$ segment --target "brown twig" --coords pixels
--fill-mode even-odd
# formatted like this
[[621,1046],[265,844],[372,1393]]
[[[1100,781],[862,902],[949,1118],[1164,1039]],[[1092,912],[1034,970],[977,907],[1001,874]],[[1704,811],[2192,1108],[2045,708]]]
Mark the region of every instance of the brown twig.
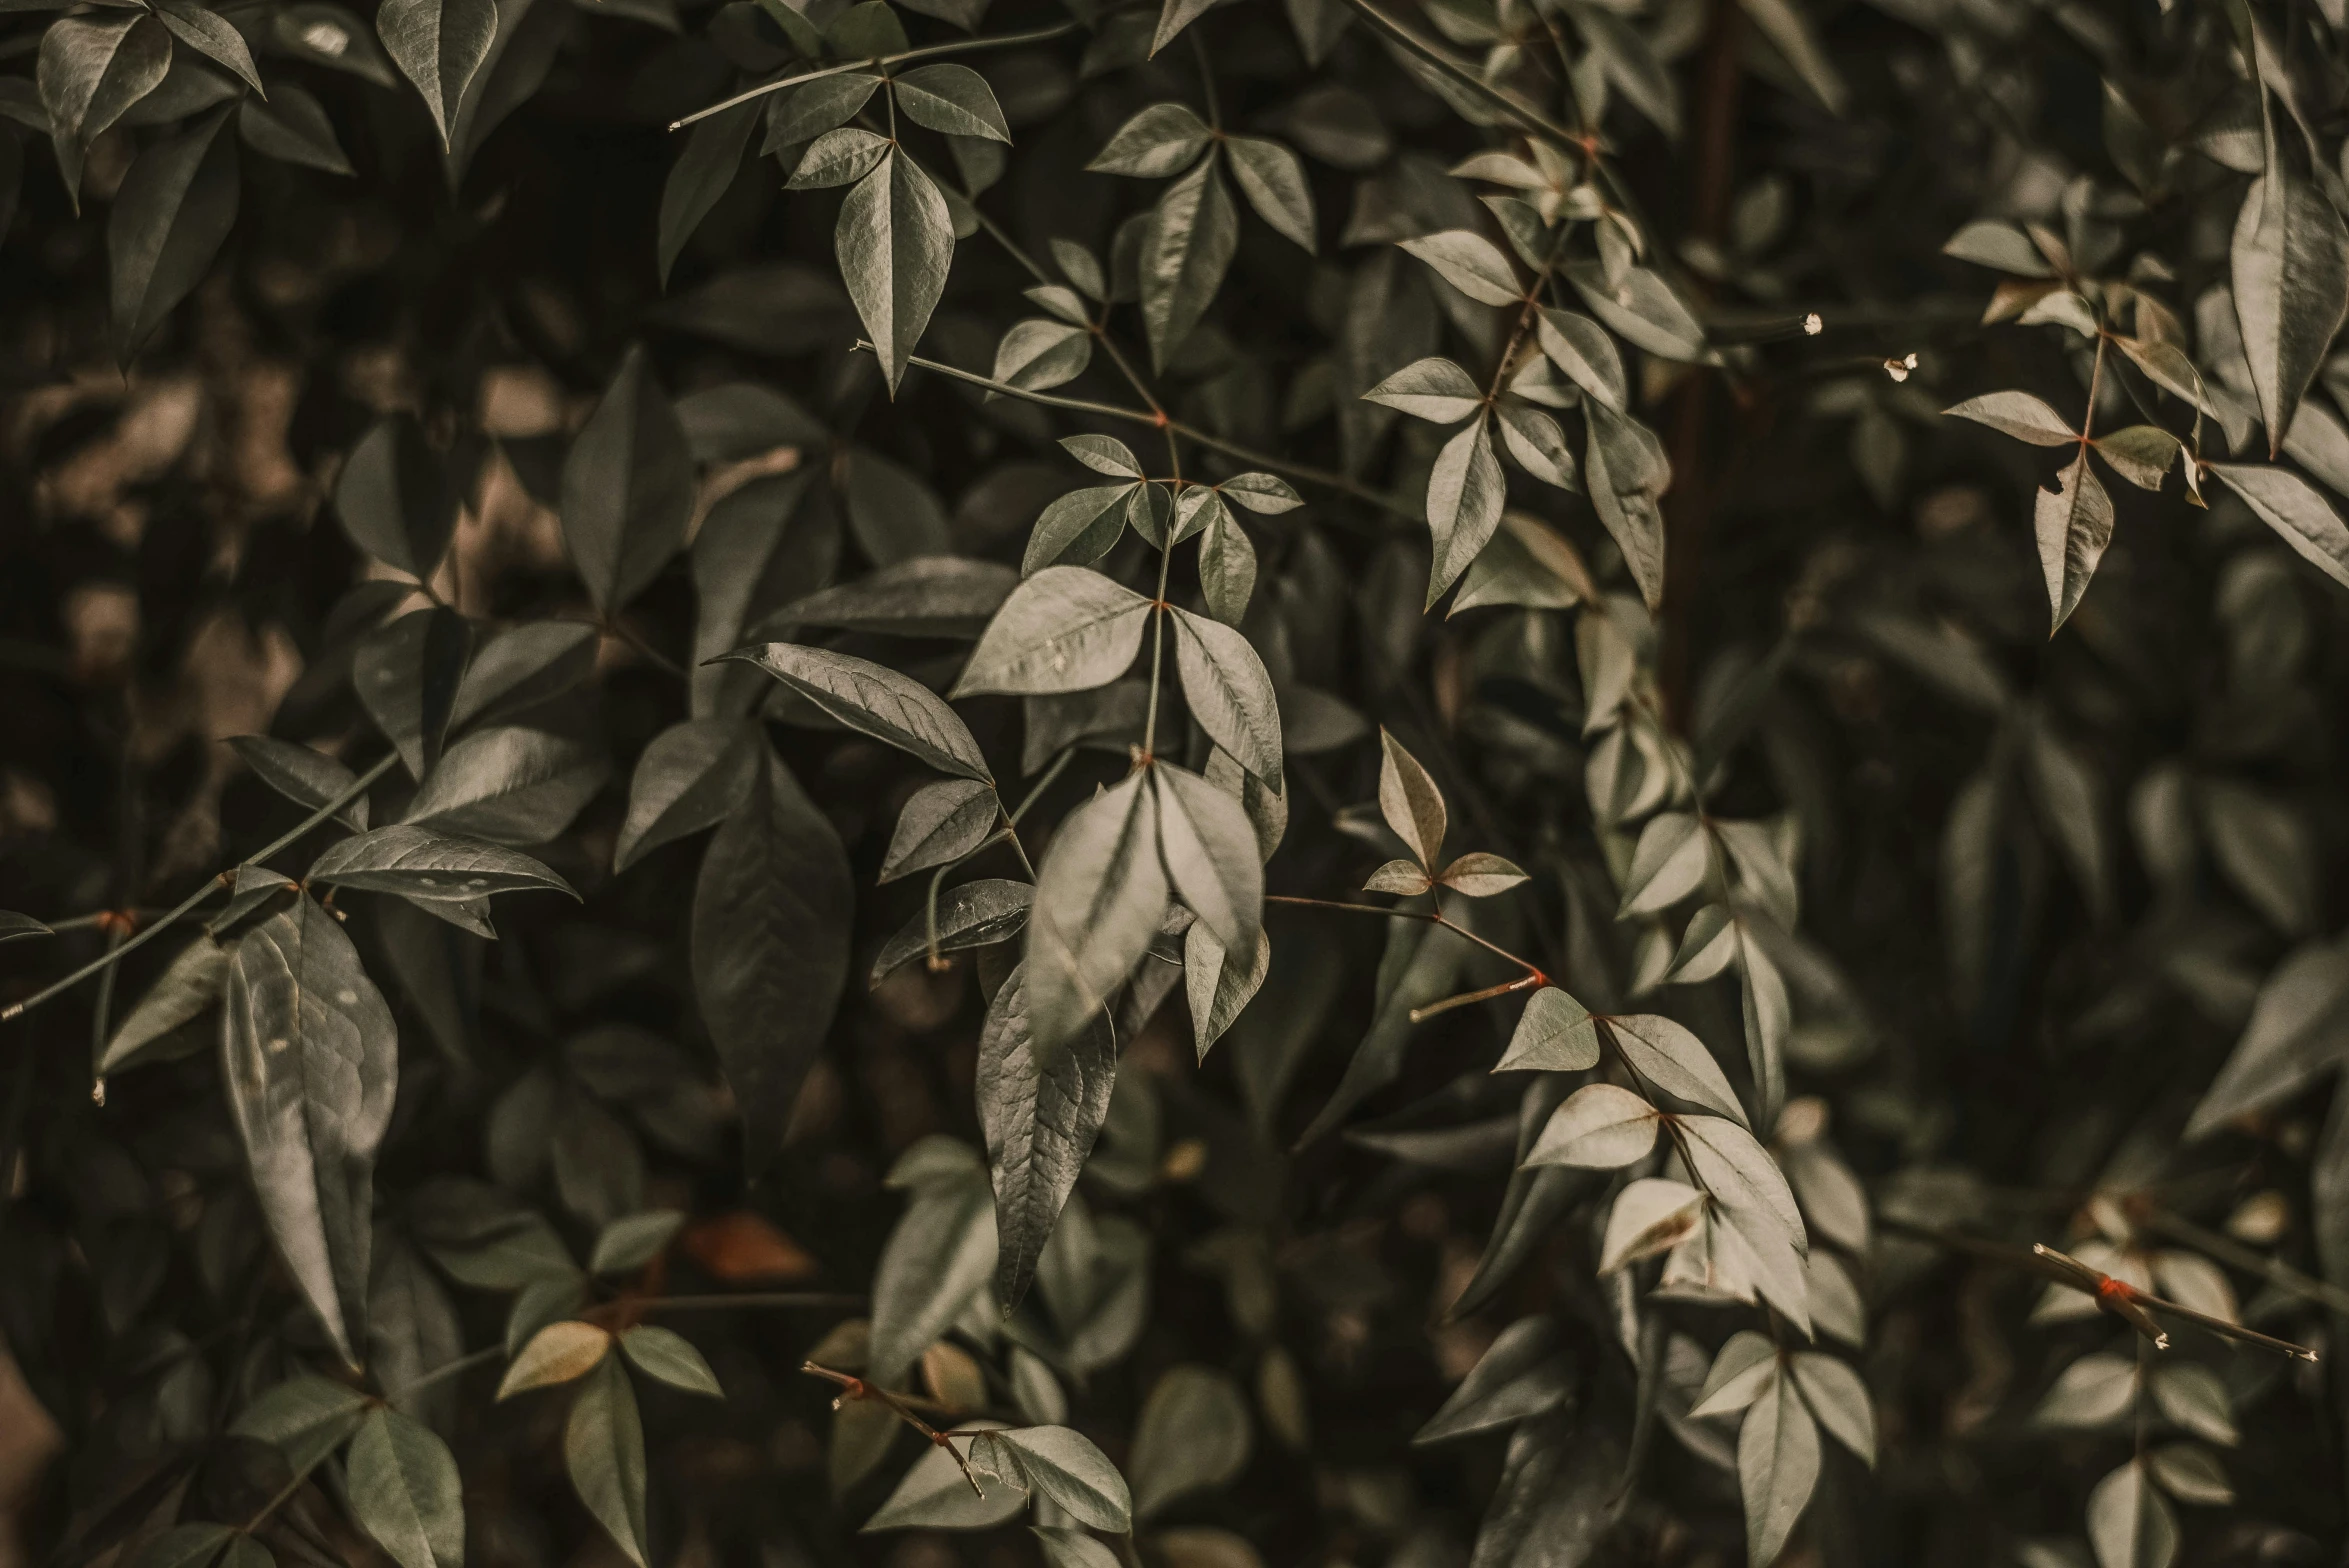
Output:
[[951,1442],[952,1433],[944,1432],[933,1426],[916,1411],[911,1400],[858,1376],[823,1366],[810,1360],[802,1363],[802,1372],[834,1382],[841,1390],[832,1403],[835,1411],[849,1401],[869,1401],[881,1404],[933,1445],[948,1452],[975,1494],[984,1498],[984,1492],[965,1457]]

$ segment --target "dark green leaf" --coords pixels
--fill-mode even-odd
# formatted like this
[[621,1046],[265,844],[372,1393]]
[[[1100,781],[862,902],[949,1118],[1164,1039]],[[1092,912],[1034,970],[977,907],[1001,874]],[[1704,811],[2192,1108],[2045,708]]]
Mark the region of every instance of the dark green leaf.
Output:
[[1506,480],[1493,449],[1491,423],[1481,417],[1446,441],[1431,470],[1426,498],[1426,514],[1434,544],[1434,559],[1426,599],[1428,608],[1465,572],[1498,528],[1506,496]]
[[845,979],[853,892],[847,861],[836,833],[781,762],[770,754],[742,803],[721,824],[704,858],[694,895],[691,950],[695,994],[744,1121],[747,1164],[756,1171],[772,1160],[799,1089],[828,1027]]
[[678,255],[701,223],[724,196],[739,169],[745,144],[762,108],[755,101],[736,106],[696,122],[662,190],[657,231],[659,276],[665,288]]
[[112,343],[118,364],[126,365],[177,304],[200,284],[234,225],[238,210],[237,139],[220,134],[231,112],[223,106],[142,150],[116,193],[107,228],[111,276]]
[[[939,952],[952,952],[1009,940],[1024,926],[1034,892],[1028,883],[984,878],[941,892],[936,909],[936,935]],[[930,950],[930,917],[925,910],[890,939],[875,960],[870,983],[877,986],[888,973]]]
[[991,784],[981,780],[952,779],[933,782],[915,793],[905,804],[886,854],[878,880],[883,883],[959,860],[984,844],[1003,812]]
[[2057,490],[2040,489],[2035,495],[2035,530],[2052,615],[2051,634],[2062,626],[2079,603],[2112,535],[2113,513],[2109,496],[2089,466],[2083,450],[2059,473]]
[[500,16],[496,0],[384,0],[375,21],[386,52],[424,99],[445,150],[450,147],[459,107],[490,54],[499,30]]
[[353,662],[352,680],[362,705],[398,751],[410,774],[421,779],[436,766],[471,646],[471,627],[452,611],[438,606],[410,613],[369,635],[359,648]]
[[609,771],[603,753],[567,736],[520,725],[477,730],[455,742],[423,781],[406,814],[406,821],[499,844],[528,845],[543,843],[557,836],[601,788]]
[[1186,1495],[1228,1484],[1246,1467],[1252,1436],[1244,1397],[1228,1375],[1203,1367],[1180,1364],[1164,1373],[1152,1388],[1137,1420],[1130,1466],[1133,1473],[1134,1511],[1146,1520]]
[[537,860],[516,851],[414,825],[395,825],[341,840],[318,858],[307,875],[310,882],[391,893],[417,900],[471,900],[502,892],[547,888],[576,895],[565,880]]
[[1270,676],[1255,649],[1237,628],[1174,608],[1176,665],[1193,718],[1213,742],[1238,760],[1248,772],[1272,785],[1280,782],[1282,754],[1280,716]]
[[615,846],[614,872],[622,871],[656,847],[715,825],[739,806],[757,777],[763,748],[753,728],[736,719],[694,719],[676,724],[655,737],[640,757],[631,781],[628,811]]
[[[311,812],[345,795],[356,782],[356,775],[342,763],[312,748],[265,736],[231,736],[227,743],[254,774],[269,786]],[[336,819],[361,832],[367,828],[369,804],[362,794],[336,814]]]
[[980,73],[960,64],[943,63],[916,67],[893,78],[900,112],[916,124],[953,136],[983,138],[1008,144],[1012,139],[994,93]]
[[435,571],[454,531],[459,504],[439,455],[427,444],[421,427],[412,415],[396,414],[379,421],[351,452],[336,485],[335,504],[346,530],[362,549],[407,575],[427,580]]
[[36,73],[39,96],[46,113],[69,197],[78,209],[83,159],[87,147],[161,83],[170,67],[172,52],[171,35],[160,21],[144,12],[115,11],[59,18],[41,33]]
[[2302,397],[2349,310],[2349,231],[2334,205],[2317,185],[2293,172],[2271,153],[2267,172],[2249,187],[2236,221],[2231,248],[2233,297],[2252,382],[2270,437],[2270,457],[2279,450]]
[[1575,1381],[1573,1364],[1566,1356],[1555,1320],[1534,1315],[1512,1323],[1495,1338],[1473,1368],[1412,1440],[1414,1446],[1436,1443],[1512,1425],[1544,1414],[1572,1397]]
[[575,1490],[597,1520],[630,1561],[643,1568],[647,1561],[645,1517],[646,1466],[643,1431],[633,1390],[615,1358],[606,1357],[575,1393],[565,1431],[565,1459]]
[[880,357],[892,395],[942,293],[954,250],[954,227],[944,199],[929,176],[904,156],[892,152],[858,182],[841,208],[835,241],[842,272],[870,339]]
[[2253,512],[2301,556],[2344,585],[2349,585],[2349,530],[2319,492],[2302,479],[2284,469],[2265,465],[2207,464],[2208,472],[2220,478],[2250,506]]
[[1310,253],[1316,250],[1316,223],[1310,188],[1298,155],[1279,142],[1257,137],[1237,136],[1226,139],[1223,145],[1231,163],[1234,180],[1257,214],[1269,225]]
[[345,1476],[354,1520],[403,1568],[462,1568],[465,1536],[460,1475],[447,1446],[425,1426],[397,1412],[378,1408],[367,1413],[351,1443]]
[[1152,209],[1143,232],[1139,260],[1140,304],[1154,364],[1162,369],[1200,321],[1217,292],[1237,248],[1237,213],[1212,157],[1167,189]]
[[239,133],[245,144],[257,152],[283,162],[346,176],[356,174],[321,103],[304,88],[294,82],[280,81],[275,98],[267,100],[248,98],[238,108]]
[[1129,119],[1086,167],[1092,171],[1150,178],[1169,177],[1188,167],[1211,140],[1210,128],[1187,106],[1172,102],[1151,105]]
[[356,1366],[363,1343],[372,1223],[370,1201],[374,1156],[390,1120],[397,1072],[397,1039],[389,1011],[339,924],[305,895],[294,906],[247,931],[236,943],[228,976],[221,1032],[222,1072],[262,1209],[285,1265],[340,1356]]
[[779,642],[742,650],[733,655],[757,666],[813,702],[845,726],[896,746],[941,771],[984,782],[992,777],[968,727],[944,700],[912,678],[870,661],[807,646]]
[[642,1323],[620,1334],[620,1346],[629,1361],[651,1376],[678,1389],[723,1399],[723,1390],[702,1354],[681,1336],[668,1329]]
[[1095,1014],[1058,1049],[1039,1053],[1031,1039],[1024,964],[995,992],[980,1036],[975,1093],[992,1169],[998,1249],[995,1265],[995,1297],[1008,1314],[1026,1293],[1038,1260],[1107,1117],[1117,1068],[1116,1042],[1105,1014]]
[[475,725],[511,721],[534,707],[586,682],[595,672],[599,638],[595,628],[574,622],[545,621],[521,624],[505,630],[477,649],[468,663],[452,703],[449,724],[453,732]]
[[1107,684],[1132,664],[1153,606],[1151,601],[1100,574],[1081,567],[1047,567],[1019,585],[1003,603],[978,645],[951,695],[1044,694],[1082,691]]
[[[691,453],[675,409],[655,379],[643,348],[631,346],[599,403],[571,445],[563,466],[561,518],[573,561],[598,609],[614,610],[642,592],[682,545],[693,502]],[[483,0],[450,0],[454,3],[487,3]]]
[[1049,1054],[1086,1027],[1106,1006],[1155,938],[1169,899],[1169,885],[1160,855],[1157,798],[1145,775],[1138,772],[1071,812],[1049,841],[1038,874],[1036,897],[1027,932],[1027,991],[1033,1049]]
[[885,567],[857,581],[816,593],[786,606],[770,619],[770,624],[820,627],[911,636],[977,637],[1019,581],[1016,572],[996,563],[953,556],[928,556]]

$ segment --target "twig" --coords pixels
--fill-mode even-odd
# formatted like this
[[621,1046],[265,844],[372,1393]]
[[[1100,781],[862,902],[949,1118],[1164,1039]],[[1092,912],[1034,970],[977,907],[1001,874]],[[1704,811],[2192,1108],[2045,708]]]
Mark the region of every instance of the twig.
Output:
[[1441,72],[1518,119],[1527,128],[1540,131],[1567,145],[1580,145],[1581,135],[1539,110],[1484,79],[1483,75],[1366,0],[1345,0],[1348,5],[1380,31]]
[[[1420,511],[1387,494],[1334,471],[1277,458],[1157,413],[1086,399],[1068,397],[1023,388],[921,356],[908,356],[907,363],[995,392],[1046,406],[1174,432],[1183,438],[1242,462],[1345,493],[1403,519],[1420,522]],[[871,343],[861,340],[853,346],[859,351],[874,352]]]
[[[216,875],[153,923],[129,937],[122,944],[24,1000],[0,1009],[0,1022],[17,1017],[94,974],[107,969],[181,919],[223,885]],[[395,751],[374,764],[340,795],[325,803],[290,831],[237,863],[257,863],[286,848],[361,796],[399,760]]]
[[789,76],[756,86],[670,123],[671,133],[728,109],[791,86],[826,77],[911,62],[915,60],[1048,41],[1076,31],[1080,24],[1072,20],[1027,32],[944,42],[892,54],[845,62]]
[[834,1400],[835,1410],[848,1400],[879,1402],[931,1444],[948,1452],[975,1494],[983,1498],[985,1494],[963,1454],[953,1447],[949,1434],[935,1428],[913,1409],[907,1399],[863,1378],[823,1366],[812,1361],[803,1362],[801,1371],[834,1382],[842,1391]]

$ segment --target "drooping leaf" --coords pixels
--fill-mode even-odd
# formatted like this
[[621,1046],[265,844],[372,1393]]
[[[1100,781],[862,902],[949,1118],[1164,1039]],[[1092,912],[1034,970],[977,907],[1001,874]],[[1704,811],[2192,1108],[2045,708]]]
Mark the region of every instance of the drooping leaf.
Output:
[[1192,716],[1207,736],[1257,778],[1276,785],[1280,779],[1282,751],[1279,709],[1270,676],[1260,656],[1242,633],[1231,626],[1177,608],[1172,610],[1177,669]]
[[1464,574],[1499,526],[1507,484],[1494,450],[1491,421],[1479,418],[1446,441],[1430,473],[1425,509],[1434,544],[1434,558],[1426,600],[1428,608]]
[[836,832],[779,759],[769,753],[744,799],[722,822],[703,859],[694,894],[691,946],[694,993],[743,1119],[747,1163],[755,1171],[770,1162],[845,983],[853,890],[846,858]]
[[1426,264],[1454,288],[1479,303],[1496,306],[1512,305],[1521,301],[1524,290],[1507,258],[1488,240],[1471,230],[1455,229],[1401,242],[1402,248]]
[[1169,883],[1160,852],[1157,793],[1145,773],[1137,773],[1068,814],[1049,842],[1038,871],[1035,902],[1028,925],[1026,983],[1032,1048],[1048,1056],[1100,1014],[1155,936],[1169,899]]
[[993,90],[978,72],[961,64],[941,63],[916,67],[893,78],[899,111],[918,125],[953,136],[981,138],[1008,144],[1012,138]]
[[228,972],[221,1026],[222,1074],[264,1217],[285,1264],[338,1354],[356,1367],[365,1336],[374,1156],[390,1121],[397,1072],[397,1041],[392,1016],[339,924],[306,895],[238,937]]
[[1944,411],[1948,415],[1968,419],[2034,445],[2056,447],[2078,444],[2079,434],[2044,401],[2027,393],[2012,390],[1991,393],[1962,402]]
[[1746,1125],[1746,1116],[1717,1061],[1696,1036],[1674,1020],[1657,1015],[1613,1016],[1606,1021],[1609,1034],[1633,1070],[1653,1088],[1732,1120],[1741,1128]]
[[470,900],[504,892],[545,889],[575,894],[566,881],[540,862],[517,851],[405,823],[339,840],[314,862],[308,875],[309,882],[350,887],[424,900]]
[[1203,317],[1221,285],[1237,247],[1237,216],[1215,158],[1209,158],[1166,190],[1151,211],[1143,232],[1138,260],[1141,308],[1154,366],[1162,369]]
[[995,1297],[1008,1314],[1024,1296],[1044,1247],[1107,1117],[1117,1068],[1117,1046],[1107,1017],[1097,1013],[1056,1050],[1038,1052],[1031,1037],[1024,964],[997,989],[980,1035],[975,1093],[992,1169],[998,1246],[995,1268]]
[[[643,347],[631,346],[592,414],[571,445],[562,469],[561,519],[573,561],[599,610],[613,611],[641,593],[682,545],[693,503],[691,452],[673,404],[656,380]],[[486,4],[488,0],[448,0],[453,4]]]
[[1738,1476],[1745,1507],[1748,1559],[1757,1568],[1766,1568],[1777,1559],[1819,1481],[1820,1449],[1817,1426],[1803,1401],[1781,1380],[1769,1383],[1750,1407],[1741,1426],[1738,1447]]
[[279,81],[274,99],[247,98],[238,108],[238,131],[245,145],[269,158],[344,176],[356,174],[321,103],[303,87],[290,81]]
[[1131,117],[1086,167],[1091,171],[1161,179],[1181,172],[1208,146],[1212,132],[1188,106],[1171,102],[1151,105]]
[[173,51],[170,33],[156,17],[143,12],[117,11],[59,18],[42,32],[36,69],[37,87],[69,196],[78,211],[83,160],[87,147],[160,84],[169,69]]
[[2317,185],[2292,171],[2271,155],[2268,171],[2250,185],[2238,214],[2231,246],[2232,293],[2252,382],[2269,435],[2269,456],[2278,452],[2300,401],[2349,310],[2349,228]]
[[1316,224],[1311,192],[1301,161],[1287,146],[1266,138],[1236,136],[1225,139],[1224,149],[1231,162],[1233,178],[1252,207],[1267,224],[1311,254],[1316,250]]
[[2051,634],[2062,626],[2079,603],[2112,535],[2113,512],[2109,496],[2090,468],[2084,449],[2059,473],[2057,490],[2040,489],[2035,495],[2035,529],[2052,615]]
[[625,1330],[619,1337],[620,1348],[631,1364],[658,1380],[689,1392],[722,1399],[723,1391],[710,1367],[698,1350],[676,1332],[656,1325],[640,1324]]
[[835,241],[844,280],[881,361],[892,395],[901,382],[907,362],[943,292],[954,249],[954,226],[945,201],[932,179],[906,157],[892,151],[860,179],[841,208]]
[[386,52],[423,97],[445,149],[450,148],[459,107],[489,56],[500,26],[497,0],[384,0],[375,21]]
[[525,845],[544,843],[565,829],[603,785],[609,768],[603,752],[567,735],[520,725],[480,729],[457,740],[425,776],[406,813],[406,822],[498,844]]
[[1658,1111],[1639,1096],[1609,1083],[1591,1083],[1579,1089],[1555,1110],[1525,1163],[1539,1165],[1561,1165],[1595,1169],[1615,1169],[1638,1160],[1652,1148],[1661,1119]]
[[726,194],[740,168],[744,148],[761,112],[756,102],[735,106],[696,122],[664,185],[657,222],[658,274],[665,289],[677,258],[702,222]]
[[238,209],[239,186],[236,137],[221,134],[231,112],[225,106],[192,120],[181,130],[144,148],[124,177],[108,219],[113,346],[117,362],[126,366],[174,307],[200,284],[234,225]]
[[640,756],[630,784],[628,809],[615,846],[613,871],[621,872],[658,846],[716,825],[738,807],[758,778],[763,748],[755,732],[737,719],[694,719],[681,722],[658,734]]
[[2262,465],[2212,463],[2207,468],[2240,496],[2253,512],[2301,556],[2345,586],[2349,586],[2349,529],[2321,494],[2300,477],[2284,469]]
[[[940,953],[954,952],[1010,939],[1024,926],[1034,893],[1029,883],[984,878],[945,891],[939,898],[936,914],[936,940]],[[928,951],[932,934],[927,913],[918,915],[883,947],[872,968],[871,983],[876,985],[892,970]]]
[[605,1531],[637,1568],[645,1568],[647,1557],[645,1515],[646,1467],[643,1430],[634,1393],[617,1359],[607,1355],[575,1393],[565,1431],[565,1459],[575,1490]]
[[1556,1320],[1539,1315],[1521,1318],[1505,1327],[1431,1418],[1411,1439],[1415,1447],[1491,1431],[1542,1415],[1572,1397],[1576,1380],[1572,1363],[1561,1353],[1563,1348]]
[[[872,1329],[867,1374],[887,1386],[895,1382],[954,1321],[996,1272],[995,1201],[984,1170],[965,1145],[934,1137],[908,1151],[891,1177],[894,1185],[913,1187],[913,1199],[889,1236],[874,1276]],[[939,1168],[929,1179],[909,1180],[906,1166],[926,1154],[937,1154]]]

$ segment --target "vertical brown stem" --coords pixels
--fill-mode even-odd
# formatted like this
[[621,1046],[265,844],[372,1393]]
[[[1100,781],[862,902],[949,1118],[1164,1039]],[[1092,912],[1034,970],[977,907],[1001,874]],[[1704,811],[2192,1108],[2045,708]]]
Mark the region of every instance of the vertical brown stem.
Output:
[[[1668,716],[1676,726],[1687,726],[1690,671],[1690,628],[1701,572],[1713,487],[1702,472],[1713,378],[1700,369],[1686,375],[1677,391],[1670,450],[1673,472],[1672,487],[1666,498],[1667,546],[1661,675]],[[1725,232],[1734,175],[1734,150],[1739,88],[1737,47],[1742,15],[1737,0],[1713,0],[1705,43],[1696,75],[1696,165],[1689,233],[1717,245]]]

